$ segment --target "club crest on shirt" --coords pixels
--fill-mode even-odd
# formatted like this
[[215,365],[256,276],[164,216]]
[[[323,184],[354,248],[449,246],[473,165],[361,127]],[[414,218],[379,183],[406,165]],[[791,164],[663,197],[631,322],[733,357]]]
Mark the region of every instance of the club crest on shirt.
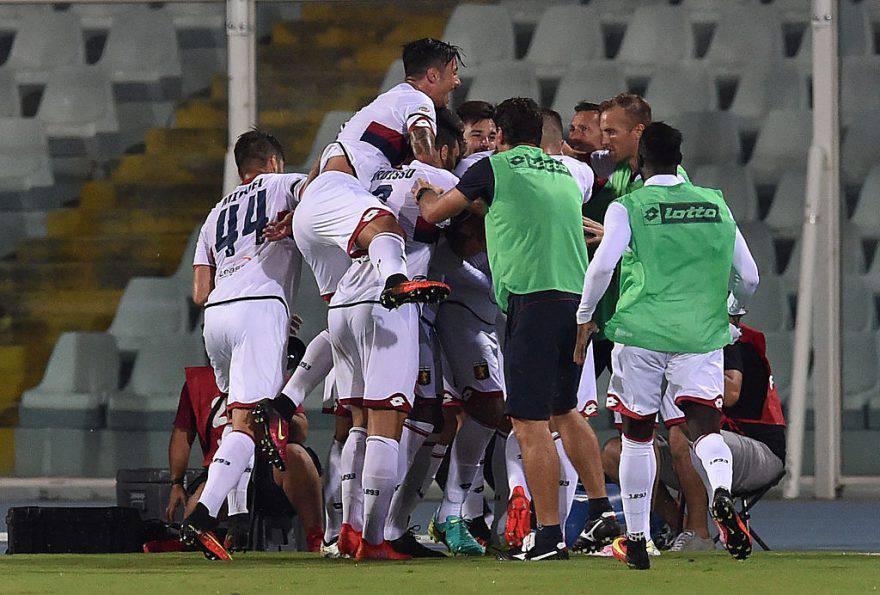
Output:
[[482,361],[474,363],[473,368],[474,375],[475,379],[480,380],[487,380],[489,377],[489,367],[487,362]]
[[431,382],[431,369],[427,367],[424,367],[419,369],[417,381],[420,386],[428,386]]

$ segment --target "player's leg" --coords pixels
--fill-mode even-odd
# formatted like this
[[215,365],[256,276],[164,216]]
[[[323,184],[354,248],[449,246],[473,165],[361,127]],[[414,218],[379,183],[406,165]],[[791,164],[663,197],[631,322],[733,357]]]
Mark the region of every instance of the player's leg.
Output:
[[508,420],[502,416],[502,421],[496,430],[494,447],[492,452],[491,467],[494,480],[494,489],[495,495],[493,505],[493,517],[490,529],[490,544],[496,544],[500,543],[507,517],[507,506],[510,498],[510,494],[507,476],[506,459],[506,445],[511,428]]
[[281,486],[288,500],[295,509],[306,532],[309,551],[316,552],[320,550],[322,537],[324,532],[323,523],[321,488],[321,481],[316,464],[310,452],[300,444],[290,442],[286,447],[286,455],[287,467],[284,472],[280,472]]
[[[228,530],[224,542],[224,547],[230,552],[246,550],[249,546],[250,522],[250,517],[248,509],[248,490],[254,465],[254,455],[252,455],[237,484],[227,496],[227,520]],[[225,439],[232,430],[232,426],[228,424],[224,430],[223,438]]]
[[[342,451],[352,426],[350,412],[341,408],[339,412],[333,410],[334,422],[334,437],[328,453],[323,476],[323,490],[325,517],[325,533],[323,538],[322,553],[328,557],[336,557],[338,553],[338,539],[341,529],[342,519],[341,472],[342,464]],[[330,382],[329,375],[327,382]]]
[[724,387],[723,364],[723,351],[719,349],[705,354],[684,354],[671,357],[667,376],[670,386],[674,387],[675,403],[684,412],[687,422],[689,436],[693,439],[692,448],[701,465],[710,489],[710,512],[722,535],[722,540],[729,553],[736,558],[745,559],[751,554],[751,537],[746,526],[736,512],[731,494],[733,467],[732,453],[720,433],[722,398]]
[[307,396],[325,379],[332,369],[333,363],[332,346],[328,330],[324,330],[313,338],[310,342],[300,362],[277,397],[271,401],[271,405],[282,418],[289,422]]
[[577,472],[567,455],[561,440],[561,438],[558,434],[554,437],[554,441],[560,462],[560,479],[558,492],[560,525],[563,532],[563,538],[565,538],[565,531],[566,521],[571,509],[576,491],[578,482],[578,477]]
[[531,494],[526,479],[522,459],[522,453],[520,445],[515,433],[511,432],[508,436],[505,448],[505,457],[508,485],[510,495],[507,506],[507,519],[505,529],[505,540],[509,546],[519,548],[525,536],[531,532]]

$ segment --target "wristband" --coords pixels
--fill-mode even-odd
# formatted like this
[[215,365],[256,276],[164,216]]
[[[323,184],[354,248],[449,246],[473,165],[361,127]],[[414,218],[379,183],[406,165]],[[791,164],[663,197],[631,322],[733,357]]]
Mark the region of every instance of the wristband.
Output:
[[433,193],[433,189],[429,187],[424,187],[419,190],[416,194],[415,199],[418,204],[423,197],[423,194],[428,191],[432,191]]
[[178,485],[182,487],[185,487],[184,483],[185,481],[185,477],[181,477],[177,478],[173,478],[171,481],[171,486]]

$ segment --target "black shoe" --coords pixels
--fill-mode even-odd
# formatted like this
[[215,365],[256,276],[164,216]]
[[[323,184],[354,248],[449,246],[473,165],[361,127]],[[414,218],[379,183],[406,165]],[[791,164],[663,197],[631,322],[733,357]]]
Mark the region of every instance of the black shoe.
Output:
[[203,504],[199,503],[191,515],[184,520],[181,526],[180,533],[180,540],[187,545],[198,548],[208,560],[232,560],[231,556],[217,538],[213,531],[216,526],[216,519],[212,518]]
[[752,549],[752,540],[747,527],[740,518],[735,509],[733,499],[729,491],[723,488],[717,488],[714,494],[710,512],[720,532],[720,540],[733,558],[743,560],[750,556]]
[[650,569],[650,560],[647,551],[647,542],[644,537],[637,539],[632,539],[628,537],[619,537],[613,541],[612,548],[613,555],[627,565],[630,569],[639,570],[646,570]]
[[260,403],[254,407],[252,414],[254,421],[260,429],[257,445],[260,450],[270,463],[281,471],[286,471],[286,466],[279,450],[272,437],[272,423],[280,423],[280,416],[273,415],[269,405],[265,403]]
[[405,275],[396,274],[389,277],[386,281],[385,287],[379,298],[379,304],[389,310],[394,309],[406,303],[438,303],[443,301],[447,298],[451,291],[450,287],[445,283],[427,280],[408,280]]
[[227,522],[228,529],[223,543],[228,552],[240,552],[250,550],[250,515],[247,513],[233,515],[228,517]]
[[487,524],[486,525],[485,517],[481,516],[473,519],[466,520],[466,523],[468,530],[473,537],[485,547],[491,542],[491,531]]
[[591,553],[599,551],[611,543],[614,539],[622,534],[622,529],[613,511],[608,511],[603,513],[599,518],[592,520],[588,520],[584,529],[572,546],[574,552]]
[[538,534],[533,532],[526,536],[523,541],[522,552],[513,556],[514,559],[528,561],[568,560],[569,556],[567,548],[564,541],[557,541],[554,539],[541,539]]
[[388,542],[391,547],[395,552],[408,555],[414,558],[443,558],[447,557],[444,553],[434,550],[423,545],[416,539],[414,532],[414,528],[409,528],[402,536],[394,540]]

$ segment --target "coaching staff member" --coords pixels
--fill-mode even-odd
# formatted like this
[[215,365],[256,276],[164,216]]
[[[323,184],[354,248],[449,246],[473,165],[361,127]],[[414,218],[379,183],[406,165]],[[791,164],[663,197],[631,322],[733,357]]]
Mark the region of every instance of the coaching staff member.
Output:
[[496,107],[495,121],[497,126],[496,153],[475,163],[462,177],[456,187],[443,194],[420,179],[414,188],[424,220],[439,223],[467,209],[478,212],[485,209],[487,247],[497,303],[508,316],[504,352],[507,393],[506,410],[522,448],[526,476],[533,498],[539,527],[534,540],[526,540],[523,557],[532,560],[568,558],[559,525],[558,502],[559,463],[549,428],[550,419],[562,437],[565,450],[583,480],[588,478],[589,456],[585,447],[589,430],[586,420],[576,412],[580,368],[572,362],[571,354],[576,342],[575,317],[587,263],[581,215],[582,193],[566,167],[540,150],[543,120],[539,108],[532,99],[512,97]]

